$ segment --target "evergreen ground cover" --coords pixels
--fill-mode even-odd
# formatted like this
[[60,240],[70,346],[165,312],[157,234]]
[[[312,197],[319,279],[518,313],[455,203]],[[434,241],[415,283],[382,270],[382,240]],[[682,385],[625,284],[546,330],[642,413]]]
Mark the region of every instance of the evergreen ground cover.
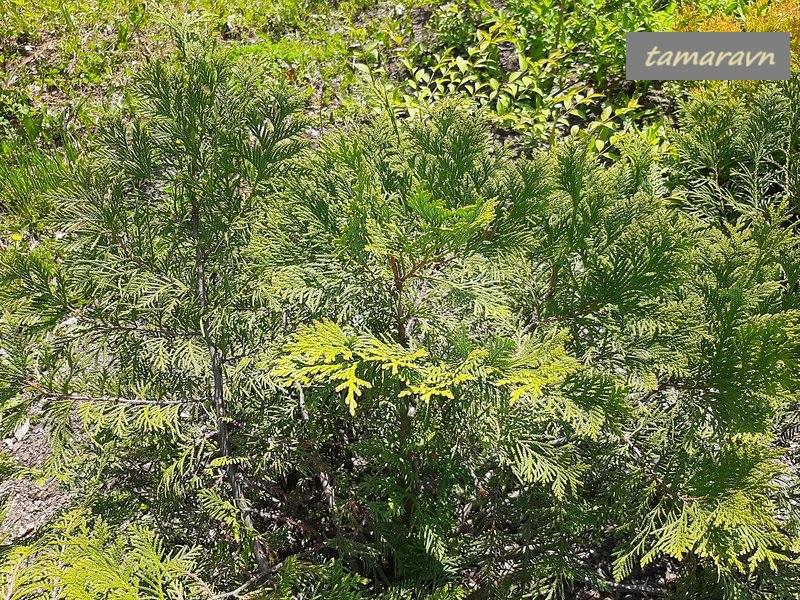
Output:
[[117,0],[0,0],[0,438],[0,587],[6,600],[130,598],[400,599],[550,598],[792,599],[800,597],[797,396],[800,383],[800,248],[797,235],[800,81],[669,84],[624,81],[625,30],[794,30],[797,12],[791,2],[648,3],[580,0],[436,3],[205,2],[155,5]]

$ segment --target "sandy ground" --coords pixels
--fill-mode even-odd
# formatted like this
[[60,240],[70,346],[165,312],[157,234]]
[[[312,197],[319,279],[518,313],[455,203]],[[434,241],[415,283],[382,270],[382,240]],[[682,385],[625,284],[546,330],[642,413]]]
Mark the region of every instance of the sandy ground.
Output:
[[[6,544],[32,536],[66,504],[69,495],[54,480],[36,481],[27,476],[10,478],[0,481],[0,499],[4,499],[7,512],[6,518],[0,523],[0,544]],[[50,449],[44,424],[31,425],[31,420],[27,420],[15,432],[14,436],[3,440],[3,450],[7,450],[23,467],[34,468],[42,465]]]

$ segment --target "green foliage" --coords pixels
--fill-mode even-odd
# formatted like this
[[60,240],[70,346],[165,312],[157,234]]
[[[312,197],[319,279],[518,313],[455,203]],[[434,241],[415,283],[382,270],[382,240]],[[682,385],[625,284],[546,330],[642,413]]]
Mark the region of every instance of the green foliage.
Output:
[[[274,317],[242,274],[248,261],[249,225],[258,222],[263,214],[262,195],[270,191],[279,164],[299,150],[296,99],[286,90],[265,90],[257,83],[258,71],[238,69],[212,48],[200,46],[197,38],[185,33],[175,39],[183,58],[180,66],[153,60],[144,66],[131,93],[133,122],[111,121],[105,126],[99,147],[57,175],[59,184],[48,193],[56,209],[49,217],[48,234],[42,241],[31,235],[15,242],[3,255],[2,421],[4,429],[19,419],[34,398],[46,404],[45,418],[54,438],[54,455],[46,470],[70,484],[82,487],[82,503],[122,521],[133,507],[191,530],[209,517],[224,531],[234,527],[235,539],[252,539],[252,522],[240,488],[239,463],[227,434],[228,420],[242,418],[238,408],[245,390],[225,370],[233,370],[235,356],[248,353],[272,335]],[[225,540],[202,526],[208,552],[225,547]],[[220,471],[226,474],[233,500],[214,492]],[[197,501],[205,510],[184,523],[177,515]],[[218,576],[223,584],[234,565],[222,565]],[[149,466],[131,472],[129,462],[141,460]],[[159,501],[158,489],[169,491],[172,503]],[[160,531],[169,538],[172,526]]]
[[721,222],[735,221],[741,216],[752,219],[756,215],[782,210],[797,214],[800,189],[800,173],[797,166],[797,157],[800,150],[800,77],[796,72],[789,80],[760,86],[749,93],[744,93],[732,82],[727,89],[699,93],[684,105],[680,114],[681,128],[673,137],[677,155],[673,178],[677,194],[688,207]]
[[651,110],[640,101],[648,86],[642,81],[635,90],[623,85],[625,30],[669,30],[674,4],[657,11],[648,3],[587,2],[510,2],[499,9],[486,2],[435,5],[422,33],[406,31],[387,35],[385,41],[376,35],[361,50],[360,61],[376,75],[392,74],[391,100],[397,111],[416,114],[431,102],[458,94],[472,99],[487,111],[494,125],[502,131],[518,134],[529,148],[549,145],[572,131],[595,150],[617,156],[619,152],[612,148],[621,132],[636,124],[658,121]]
[[[800,252],[793,222],[794,124],[794,80],[724,104],[721,123],[702,96],[683,107],[686,129],[675,137],[675,160],[665,159],[649,134],[620,137],[613,164],[600,162],[597,145],[573,140],[513,161],[466,106],[454,100],[400,118],[390,103],[380,116],[326,133],[313,145],[305,143],[298,96],[285,88],[263,85],[264,70],[201,39],[196,29],[173,25],[178,60],[149,59],[135,75],[124,112],[105,122],[88,150],[56,160],[37,155],[7,164],[1,197],[18,226],[0,251],[0,431],[7,437],[35,406],[51,434],[52,456],[30,473],[55,479],[73,493],[64,514],[29,541],[16,540],[0,554],[0,584],[9,598],[217,598],[249,595],[267,598],[568,598],[585,591],[623,590],[646,573],[676,573],[657,590],[675,598],[793,598],[798,592],[797,423]],[[463,38],[450,6],[435,17],[447,43]],[[715,213],[718,198],[735,198]]]
[[13,600],[42,597],[89,598],[111,598],[125,600],[207,597],[197,585],[203,583],[192,572],[200,556],[199,549],[184,548],[167,550],[162,540],[151,530],[134,526],[118,532],[101,519],[91,519],[77,512],[65,515],[34,543],[16,548],[7,553],[0,565],[0,574],[5,576],[3,583],[4,597]]
[[670,2],[656,6],[652,3],[643,1],[623,2],[612,0],[552,0],[545,2],[534,2],[530,0],[511,0],[508,4],[508,10],[525,33],[523,50],[526,56],[536,59],[550,55],[554,50],[565,53],[562,62],[565,69],[578,69],[578,79],[592,81],[601,86],[610,79],[620,77],[625,65],[625,31],[661,31],[669,29],[675,4]]

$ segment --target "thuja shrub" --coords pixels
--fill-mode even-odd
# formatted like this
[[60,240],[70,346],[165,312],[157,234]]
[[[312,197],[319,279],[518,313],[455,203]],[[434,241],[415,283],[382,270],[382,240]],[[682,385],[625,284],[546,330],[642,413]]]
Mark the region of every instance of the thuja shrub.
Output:
[[743,31],[743,26],[741,20],[732,14],[726,13],[713,13],[709,14],[703,7],[692,4],[683,4],[675,10],[675,14],[673,28],[676,31],[731,32]]
[[[630,590],[689,598],[796,598],[796,474],[786,433],[798,386],[798,338],[796,237],[780,211],[763,211],[723,227],[703,214],[673,207],[651,152],[631,142],[618,164],[602,166],[580,145],[570,144],[514,162],[491,140],[486,127],[455,105],[443,105],[412,120],[381,119],[327,134],[316,147],[302,148],[296,102],[282,91],[267,90],[193,39],[179,38],[180,64],[150,63],[140,74],[129,121],[109,125],[103,142],[75,165],[54,194],[49,238],[19,243],[3,251],[0,410],[9,431],[35,402],[52,430],[54,457],[45,468],[74,489],[71,525],[56,524],[35,543],[12,545],[2,558],[7,597],[211,597],[227,591],[270,598],[568,598],[589,590]],[[80,569],[82,545],[98,559],[95,570]]]
[[714,12],[698,4],[683,4],[676,9],[673,28],[677,31],[702,31],[709,32],[720,31],[731,32],[742,31],[763,32],[778,31],[790,33],[792,60],[796,63],[800,49],[800,5],[794,0],[757,0],[735,15],[730,12]]
[[800,75],[793,73],[789,80],[743,87],[737,82],[728,82],[710,89],[697,91],[692,98],[682,105],[678,115],[679,128],[672,136],[677,158],[671,171],[671,184],[687,209],[697,211],[712,221],[727,223],[773,211],[782,211],[793,220],[799,211],[800,175],[798,160],[800,153]]
[[746,19],[746,27],[748,31],[786,31],[790,33],[790,42],[794,61],[798,60],[800,49],[800,4],[791,0],[758,0],[748,11]]
[[[52,190],[46,235],[25,237],[5,248],[0,259],[3,316],[0,325],[0,430],[7,438],[28,415],[31,402],[40,403],[54,451],[44,474],[55,476],[71,489],[78,505],[124,530],[132,522],[156,531],[165,545],[204,546],[204,574],[223,585],[236,579],[254,559],[261,574],[270,571],[268,549],[257,537],[247,497],[251,483],[241,471],[252,431],[242,425],[252,417],[265,418],[259,395],[271,389],[267,383],[240,380],[239,360],[275,336],[274,315],[246,275],[252,226],[264,219],[263,195],[270,190],[281,164],[299,151],[297,101],[284,90],[265,90],[257,81],[258,72],[234,67],[223,55],[205,46],[190,32],[178,31],[176,61],[149,61],[140,71],[130,92],[132,119],[105,122],[96,148],[73,163]],[[62,574],[46,569],[54,594],[65,591]],[[145,567],[124,571],[119,582],[150,577]],[[94,527],[90,521],[79,519],[71,531]],[[112,577],[101,569],[83,577]],[[100,548],[105,543],[87,534],[87,539]]]

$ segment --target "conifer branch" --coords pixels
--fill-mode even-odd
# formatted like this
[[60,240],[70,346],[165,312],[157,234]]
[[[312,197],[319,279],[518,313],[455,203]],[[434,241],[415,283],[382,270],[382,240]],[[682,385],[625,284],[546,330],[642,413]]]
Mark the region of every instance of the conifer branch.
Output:
[[543,318],[539,318],[535,313],[522,330],[522,333],[527,334],[533,332],[540,324],[548,324],[561,322],[575,319],[584,318],[593,315],[602,314],[606,304],[596,303],[583,308],[565,313],[553,315]]
[[28,380],[25,385],[35,390],[38,395],[46,398],[75,401],[78,402],[103,402],[136,405],[150,405],[159,406],[180,405],[195,402],[201,402],[205,399],[169,400],[139,399],[135,398],[113,397],[95,396],[76,394],[69,394],[51,391],[43,388],[34,381]]
[[151,327],[131,326],[116,324],[108,324],[103,322],[93,323],[93,328],[101,332],[106,332],[133,333],[146,336],[173,338],[185,338],[189,339],[196,338],[202,339],[201,333],[194,331],[182,331],[171,329]]
[[[193,193],[191,208],[191,234],[195,245],[196,259],[197,295],[200,307],[203,314],[201,318],[202,334],[205,339],[211,363],[213,391],[213,402],[217,424],[217,438],[221,455],[227,459],[233,458],[227,422],[228,414],[224,396],[223,358],[212,336],[212,324],[206,315],[209,308],[205,259],[200,242],[200,202]],[[225,469],[228,482],[231,488],[235,504],[241,512],[245,526],[251,531],[255,530],[241,483],[238,464],[232,460],[228,460]],[[253,543],[253,555],[261,573],[270,573],[269,560],[263,549],[259,540],[255,539]],[[192,157],[191,176],[196,177],[196,165]]]
[[153,268],[153,266],[143,259],[141,256],[130,250],[125,241],[124,234],[119,236],[115,235],[114,239],[123,251],[124,258],[128,259],[139,267],[143,271],[152,275],[164,283],[182,290],[187,290],[186,284],[168,275]]

